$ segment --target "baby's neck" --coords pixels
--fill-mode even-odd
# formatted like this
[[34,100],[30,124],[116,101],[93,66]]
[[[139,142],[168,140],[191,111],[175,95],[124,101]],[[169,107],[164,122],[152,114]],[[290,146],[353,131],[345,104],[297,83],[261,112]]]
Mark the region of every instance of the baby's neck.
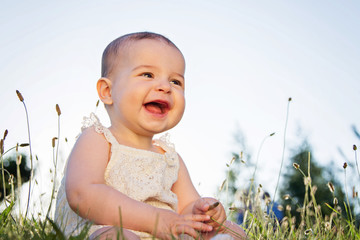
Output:
[[118,131],[113,127],[110,127],[109,130],[110,130],[112,134],[116,139],[119,144],[135,148],[140,149],[151,151],[159,153],[163,153],[163,151],[153,144],[153,136],[145,136],[139,135],[132,133],[125,134]]

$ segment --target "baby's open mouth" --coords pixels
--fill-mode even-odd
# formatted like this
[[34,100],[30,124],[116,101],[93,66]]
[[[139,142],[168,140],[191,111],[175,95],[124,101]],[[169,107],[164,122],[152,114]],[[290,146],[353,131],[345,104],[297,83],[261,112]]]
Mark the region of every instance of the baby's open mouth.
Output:
[[152,113],[159,114],[163,114],[168,112],[169,108],[169,104],[167,102],[163,101],[154,101],[146,103],[144,105],[147,110]]

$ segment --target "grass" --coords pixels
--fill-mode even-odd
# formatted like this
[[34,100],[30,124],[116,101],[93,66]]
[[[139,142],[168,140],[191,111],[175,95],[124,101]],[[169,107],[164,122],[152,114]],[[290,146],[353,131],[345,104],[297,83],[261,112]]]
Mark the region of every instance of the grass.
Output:
[[[299,224],[296,224],[295,217],[290,214],[291,209],[290,206],[286,206],[285,211],[286,215],[281,222],[278,222],[276,218],[272,216],[272,213],[267,214],[266,209],[261,202],[262,195],[260,190],[254,193],[250,200],[253,206],[251,210],[247,210],[244,221],[244,226],[248,226],[245,229],[250,239],[345,239],[360,239],[359,229],[356,225],[349,210],[346,217],[342,214],[340,206],[334,208],[327,204],[327,205],[332,211],[330,215],[323,217],[320,206],[317,203],[315,196],[316,187],[311,184],[310,168],[306,174],[299,168],[297,164],[294,164],[294,168],[298,169],[300,174],[304,175],[304,187],[306,190],[304,204],[297,210],[301,212],[301,219]],[[347,202],[344,202],[345,209],[349,209],[349,203],[347,199]],[[329,191],[333,187],[331,183],[329,183]],[[310,162],[310,154],[308,160]]]
[[[306,172],[302,171],[297,163],[293,163],[294,168],[299,170],[299,174],[302,174],[304,178],[305,198],[303,205],[297,210],[301,212],[301,218],[299,223],[296,223],[295,217],[291,215],[291,206],[285,206],[285,216],[281,222],[277,221],[272,212],[267,213],[262,199],[261,186],[257,188],[254,185],[247,194],[247,203],[252,205],[252,208],[245,211],[243,227],[247,234],[249,239],[360,239],[359,229],[349,209],[350,203],[347,197],[347,201],[339,204],[343,204],[347,210],[347,214],[342,214],[341,209],[337,204],[333,205],[327,204],[327,207],[332,210],[328,216],[322,216],[320,207],[317,203],[315,196],[316,186],[312,185],[310,173],[310,169]],[[48,209],[45,217],[40,217],[35,213],[29,214],[28,210],[31,199],[31,185],[32,177],[30,180],[27,204],[25,214],[21,211],[15,212],[16,193],[13,189],[8,193],[4,191],[5,200],[5,208],[0,215],[0,239],[66,239],[63,233],[51,218],[50,213],[53,207],[53,203],[56,187],[55,182],[57,161],[58,157],[60,133],[60,107],[56,104],[56,111],[58,115],[58,136],[53,139],[53,161],[55,169],[53,176],[53,183],[50,204],[43,207]],[[29,143],[21,144],[6,150],[4,148],[4,141],[6,140],[7,130],[0,142],[1,177],[5,185],[4,177],[8,173],[3,165],[4,156],[15,149],[17,156],[19,147],[26,147],[30,148],[30,154],[31,168],[33,168],[29,122],[27,120]],[[87,225],[79,235],[70,237],[70,239],[87,239],[87,234],[89,227]],[[27,119],[28,116],[24,99],[19,91],[17,91],[18,98],[24,105]],[[355,159],[357,171],[360,179],[360,174],[357,161],[357,148],[354,144]],[[280,167],[277,184],[275,191],[276,193],[281,175],[281,170],[284,157]],[[334,186],[328,182],[329,191],[334,192]],[[344,164],[344,176],[346,180],[346,172],[347,164]],[[234,207],[230,209],[234,214],[238,209]],[[18,173],[14,178],[18,179],[18,185],[20,177]],[[120,228],[118,238],[122,237],[122,232]],[[252,177],[255,178],[256,170],[256,166]],[[335,204],[337,202],[336,196],[333,195]],[[352,194],[358,199],[357,193]],[[284,149],[286,140],[284,134]],[[307,161],[311,161],[310,154]],[[284,196],[288,199],[292,196]],[[257,162],[260,154],[259,150]],[[227,167],[232,167],[230,163]],[[10,183],[14,184],[14,180]],[[267,204],[271,204],[270,200]],[[358,202],[360,208],[359,199]]]

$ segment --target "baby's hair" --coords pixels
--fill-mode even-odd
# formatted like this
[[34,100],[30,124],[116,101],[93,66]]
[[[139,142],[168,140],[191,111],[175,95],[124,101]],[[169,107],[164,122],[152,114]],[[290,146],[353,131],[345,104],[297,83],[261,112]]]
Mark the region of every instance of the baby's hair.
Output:
[[116,58],[118,55],[118,51],[127,43],[144,39],[151,39],[156,40],[163,41],[170,45],[174,47],[181,52],[173,42],[164,36],[163,35],[151,32],[134,32],[136,33],[132,33],[124,35],[112,41],[105,49],[102,56],[102,63],[101,76],[104,77],[108,77],[112,70],[114,66],[114,62]]

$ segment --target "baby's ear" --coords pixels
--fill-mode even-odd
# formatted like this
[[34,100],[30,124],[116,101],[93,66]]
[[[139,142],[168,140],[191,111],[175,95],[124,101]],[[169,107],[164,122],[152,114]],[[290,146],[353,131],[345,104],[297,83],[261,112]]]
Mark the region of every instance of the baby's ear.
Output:
[[112,83],[110,79],[102,77],[102,78],[99,79],[97,83],[97,91],[100,99],[103,103],[107,105],[111,105],[113,102],[111,92]]

